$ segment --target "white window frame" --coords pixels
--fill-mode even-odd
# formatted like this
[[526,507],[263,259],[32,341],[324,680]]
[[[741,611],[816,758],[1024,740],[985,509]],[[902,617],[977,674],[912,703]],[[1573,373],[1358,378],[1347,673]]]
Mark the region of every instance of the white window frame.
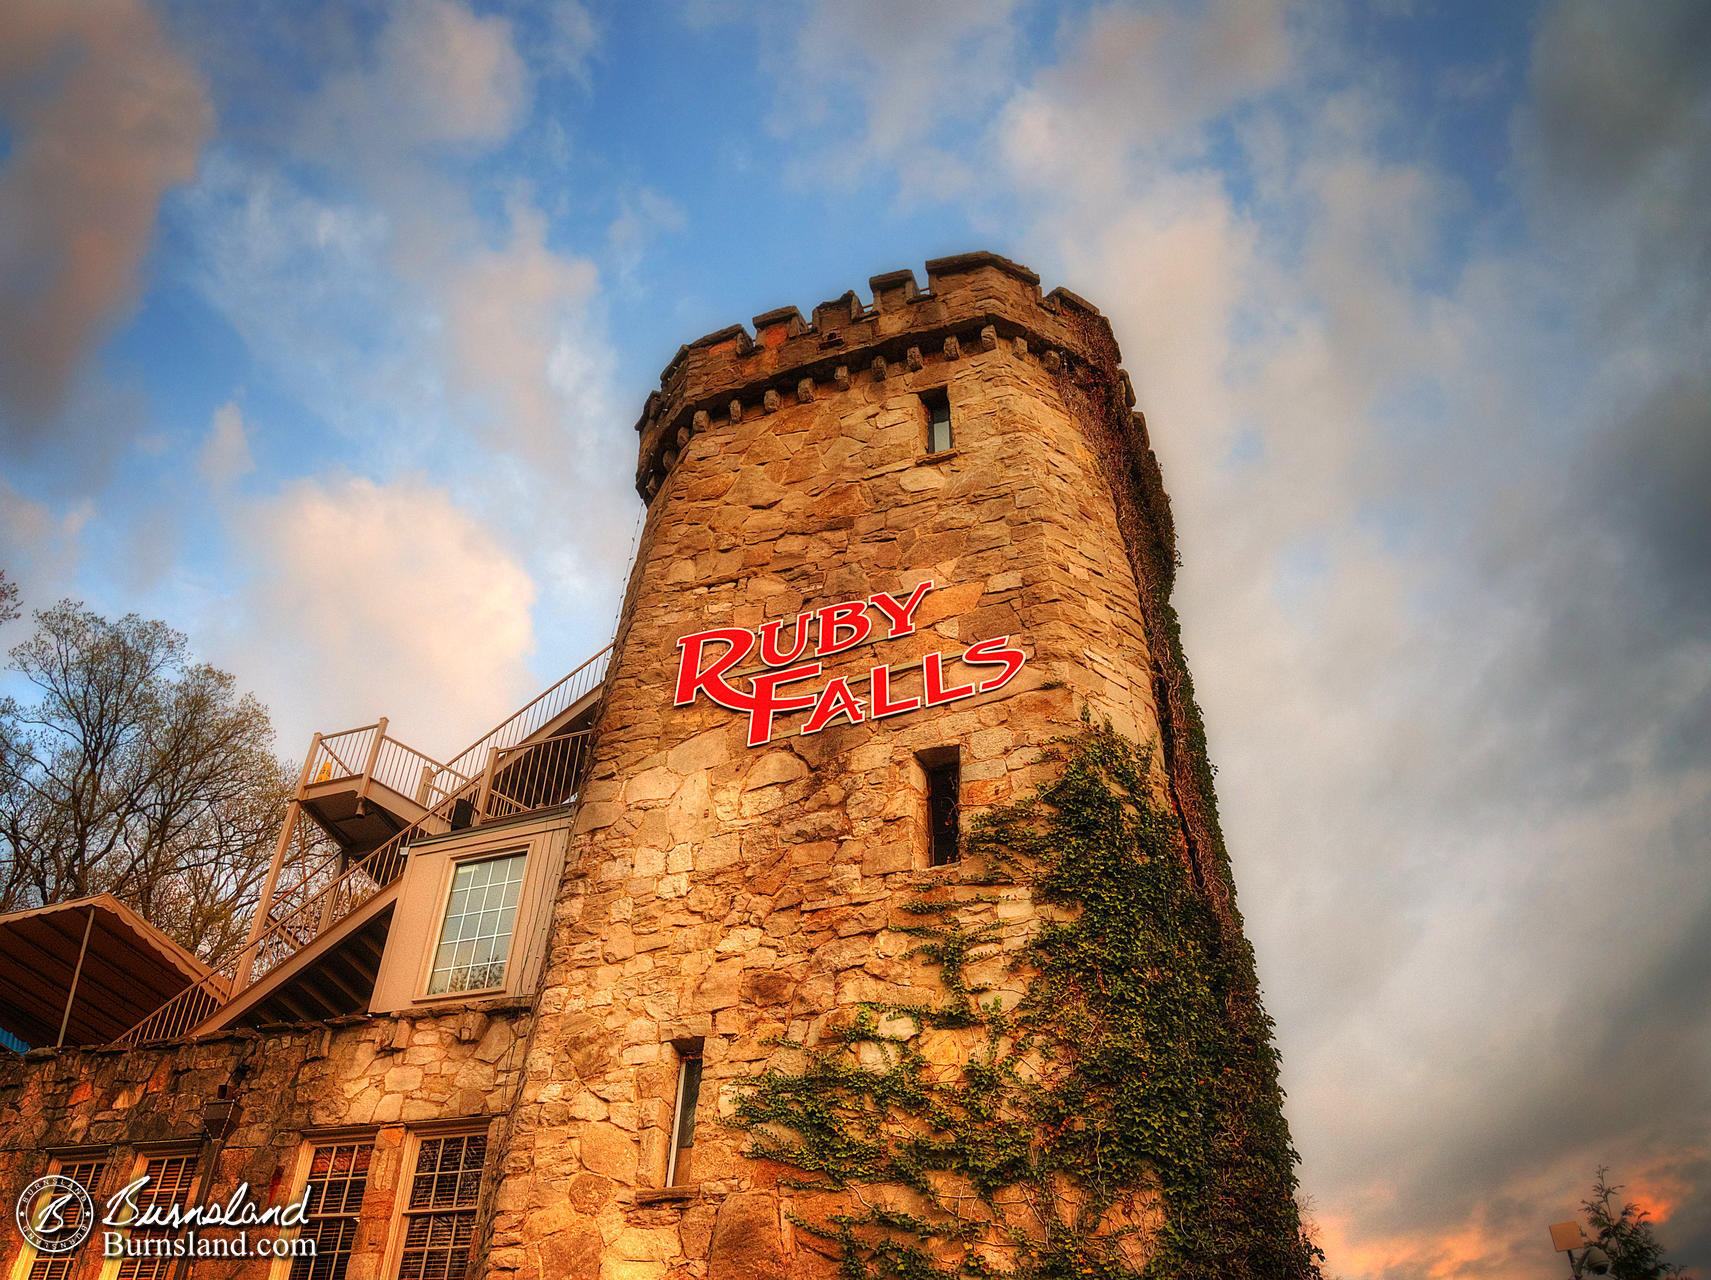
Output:
[[[475,851],[448,860],[436,900],[437,904],[432,935],[424,951],[416,985],[416,1001],[423,1003],[442,1001],[458,1001],[504,993],[513,975],[519,937],[524,933],[525,922],[523,909],[529,896],[532,843],[519,846]],[[500,981],[495,985],[441,992],[430,992],[436,957],[444,936],[450,900],[459,869],[476,863],[498,861],[512,858],[521,858],[523,869]]]
[[475,1204],[467,1207],[475,1212],[474,1240],[479,1241],[482,1207],[481,1198],[486,1189],[494,1154],[491,1126],[487,1120],[474,1123],[466,1121],[441,1123],[408,1130],[400,1162],[382,1274],[385,1280],[396,1280],[401,1268],[410,1219],[435,1212],[448,1213],[462,1210],[410,1210],[408,1206],[423,1143],[439,1139],[475,1135],[483,1136],[488,1142]]
[[[312,1176],[314,1157],[318,1149],[335,1146],[368,1146],[370,1161],[362,1198],[354,1215],[322,1215],[327,1216],[354,1216],[357,1226],[347,1263],[355,1261],[361,1252],[358,1247],[361,1238],[362,1208],[367,1199],[378,1153],[378,1134],[373,1130],[313,1132],[305,1134],[300,1145],[295,1173],[290,1186],[294,1189],[289,1204],[302,1198]],[[270,1272],[270,1280],[288,1280],[297,1260],[293,1258],[278,1258]],[[317,1218],[312,1214],[301,1227],[292,1230],[291,1239],[305,1238],[305,1228]]]
[[[670,1188],[678,1185],[678,1163],[684,1145],[680,1143],[682,1122],[686,1101],[694,1104],[688,1149],[693,1152],[694,1121],[699,1120],[699,1095],[704,1076],[703,1045],[698,1041],[691,1047],[684,1047],[676,1050],[679,1061],[676,1095],[668,1141],[668,1154],[664,1186]],[[688,1088],[693,1063],[694,1089]],[[689,1172],[694,1176],[693,1161]],[[686,1181],[683,1185],[694,1185]]]

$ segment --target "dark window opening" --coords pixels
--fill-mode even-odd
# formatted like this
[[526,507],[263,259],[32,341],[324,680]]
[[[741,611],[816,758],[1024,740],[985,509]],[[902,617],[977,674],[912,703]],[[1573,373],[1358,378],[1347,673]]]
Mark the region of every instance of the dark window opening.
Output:
[[942,390],[923,393],[921,398],[927,410],[927,450],[928,454],[949,451],[953,446],[953,434],[947,393]]
[[931,754],[922,759],[927,785],[930,852],[930,865],[936,867],[955,863],[960,858],[960,763],[954,747],[946,754]]
[[693,1178],[693,1154],[695,1123],[703,1066],[700,1043],[696,1042],[693,1047],[679,1050],[681,1056],[676,1107],[666,1182],[668,1186],[687,1185]]

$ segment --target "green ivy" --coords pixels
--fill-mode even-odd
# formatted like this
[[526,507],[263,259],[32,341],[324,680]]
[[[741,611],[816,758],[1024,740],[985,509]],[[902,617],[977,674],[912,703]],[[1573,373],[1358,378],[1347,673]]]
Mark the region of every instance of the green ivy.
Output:
[[[1051,745],[1057,775],[1031,798],[983,813],[969,832],[962,885],[923,885],[901,930],[938,974],[945,998],[932,1005],[869,1004],[810,1044],[781,1040],[796,1065],[746,1078],[731,1123],[750,1132],[749,1155],[793,1168],[786,1184],[834,1193],[851,1209],[797,1225],[836,1245],[846,1277],[1213,1278],[1317,1276],[1316,1251],[1303,1236],[1294,1199],[1294,1155],[1283,1119],[1269,1025],[1254,996],[1251,954],[1235,947],[1185,869],[1177,820],[1156,803],[1151,753],[1085,718],[1082,733]],[[1003,931],[984,885],[1023,886],[1040,909],[1028,935],[1003,950]],[[1006,954],[1010,998],[971,978],[971,965]],[[926,1039],[953,1030],[975,1046],[935,1065]]]

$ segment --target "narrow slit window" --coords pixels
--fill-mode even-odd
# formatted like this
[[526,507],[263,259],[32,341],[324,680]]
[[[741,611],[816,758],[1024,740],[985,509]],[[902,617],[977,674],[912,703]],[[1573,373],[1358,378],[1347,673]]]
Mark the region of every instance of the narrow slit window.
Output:
[[953,758],[947,761],[924,764],[927,783],[930,850],[930,865],[936,867],[958,862],[960,855],[959,811],[960,779],[960,762]]
[[445,909],[443,926],[430,973],[427,993],[431,995],[496,988],[503,985],[527,856],[520,854],[462,863],[456,867]]
[[923,394],[922,399],[927,411],[927,450],[929,454],[944,452],[952,449],[954,444],[948,395],[940,390]]
[[696,1115],[703,1065],[701,1050],[698,1044],[695,1048],[682,1051],[667,1177],[667,1186],[687,1185],[692,1180],[693,1150]]

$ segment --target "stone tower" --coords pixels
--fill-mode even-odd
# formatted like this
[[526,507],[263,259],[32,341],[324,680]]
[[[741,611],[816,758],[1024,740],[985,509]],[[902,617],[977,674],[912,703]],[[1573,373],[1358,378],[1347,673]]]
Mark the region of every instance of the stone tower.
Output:
[[[925,290],[908,270],[873,277],[869,304],[851,291],[803,316],[792,306],[701,338],[677,352],[641,415],[637,489],[648,506],[562,888],[520,1098],[503,1137],[480,1270],[490,1277],[798,1276],[1016,1267],[1034,1274],[1124,1274],[1166,1249],[1175,1274],[1307,1274],[1272,1055],[1218,833],[1201,735],[1168,601],[1175,554],[1168,504],[1108,324],[1092,305],[1000,256],[976,253],[928,262]],[[1109,724],[1108,742],[1131,742],[1157,863],[1201,929],[1167,945],[1211,985],[1186,993],[1213,1013],[1167,1033],[1161,1004],[1125,1051],[1140,1090],[1170,1076],[1165,1122],[1123,1116],[1124,1080],[1064,1090],[1077,1036],[1109,1037],[1110,1010],[1054,1034],[1008,1022],[1043,962],[1026,948],[1048,923],[1077,919],[1073,888],[1048,894],[973,857],[982,815],[1003,814],[1063,773],[1066,755]],[[1109,1137],[1128,1163],[1113,1173],[1094,1149]],[[1114,969],[1111,983],[1163,980]],[[817,1100],[833,1113],[802,1129]]]

